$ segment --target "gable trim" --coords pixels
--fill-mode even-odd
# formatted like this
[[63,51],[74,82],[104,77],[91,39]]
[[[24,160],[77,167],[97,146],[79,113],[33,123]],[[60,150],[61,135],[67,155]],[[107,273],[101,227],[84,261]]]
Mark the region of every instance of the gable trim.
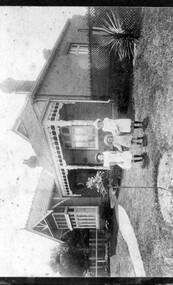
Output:
[[19,135],[27,141],[29,142],[29,138],[23,134],[18,130],[21,123],[23,125],[24,129],[26,132],[27,133],[26,127],[25,126],[21,118],[18,118],[15,123],[11,130],[14,132]]
[[52,210],[48,210],[48,212],[38,221],[37,221],[33,227],[33,228],[36,227],[40,222],[41,224],[42,219],[43,221],[48,215],[49,217],[49,213],[50,214],[54,211]]
[[51,239],[52,241],[62,244],[64,244],[64,242],[60,240],[50,236],[46,235],[43,233],[36,231],[33,229],[24,228],[24,230],[31,232],[35,234],[37,234],[45,238]]

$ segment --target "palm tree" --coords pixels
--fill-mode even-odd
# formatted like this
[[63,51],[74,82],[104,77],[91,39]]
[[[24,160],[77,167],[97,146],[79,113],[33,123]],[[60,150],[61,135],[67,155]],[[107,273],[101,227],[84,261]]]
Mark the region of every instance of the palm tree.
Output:
[[123,22],[120,17],[111,11],[106,13],[107,18],[105,19],[104,20],[104,24],[100,27],[93,27],[92,32],[100,36],[99,38],[100,42],[104,47],[108,48],[110,53],[113,51],[118,54],[120,60],[121,60],[127,57],[130,59],[134,57],[134,50],[135,44],[139,37],[139,35],[135,34],[135,33],[134,29],[125,27],[124,23]]

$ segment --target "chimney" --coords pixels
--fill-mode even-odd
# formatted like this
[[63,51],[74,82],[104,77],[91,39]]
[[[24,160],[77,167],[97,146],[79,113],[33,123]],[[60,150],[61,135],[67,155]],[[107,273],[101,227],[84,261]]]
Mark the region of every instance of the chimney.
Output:
[[0,83],[0,88],[3,92],[8,93],[13,93],[11,92],[18,93],[29,93],[31,90],[33,86],[35,81],[31,81],[17,80],[12,79],[14,78],[9,78],[7,79],[6,79]]
[[40,166],[40,164],[37,157],[36,156],[32,156],[28,159],[25,159],[23,162],[23,164],[25,164],[31,168],[41,167]]

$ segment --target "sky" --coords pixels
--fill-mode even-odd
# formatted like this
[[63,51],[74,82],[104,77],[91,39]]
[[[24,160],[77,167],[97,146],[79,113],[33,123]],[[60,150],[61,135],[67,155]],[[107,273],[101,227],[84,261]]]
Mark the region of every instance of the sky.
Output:
[[[30,144],[22,138],[11,131],[14,122],[23,106],[26,99],[24,94],[6,94],[0,91],[0,97],[1,101],[0,108],[0,131],[1,135],[0,142],[0,230],[0,276],[25,276],[29,277],[40,276],[59,276],[54,274],[48,264],[51,250],[58,244],[55,242],[35,234],[28,232],[23,229],[27,219],[32,201],[41,171],[41,168],[32,169],[23,164],[23,160],[35,154]],[[0,45],[0,56],[1,60],[0,69],[0,82],[9,77],[20,80],[36,80],[45,62],[42,52],[44,48],[51,49],[58,37],[67,19],[76,14],[80,14],[84,15],[86,11],[84,7],[5,7],[1,6],[0,13],[0,32],[1,36]]]

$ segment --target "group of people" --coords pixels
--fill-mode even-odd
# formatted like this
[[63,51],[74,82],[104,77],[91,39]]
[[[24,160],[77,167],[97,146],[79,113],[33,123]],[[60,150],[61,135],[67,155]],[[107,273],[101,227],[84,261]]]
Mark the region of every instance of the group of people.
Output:
[[[147,127],[148,121],[133,121],[130,119],[113,119],[105,118],[104,120],[98,119],[94,122],[94,126],[98,129],[101,129],[106,132],[108,132],[111,134],[107,134],[104,139],[104,143],[108,146],[114,146],[119,150],[111,151],[105,151],[101,153],[96,153],[95,159],[99,162],[103,162],[104,167],[109,167],[112,165],[118,165],[124,169],[130,169],[133,162],[139,162],[144,161],[145,153],[138,155],[132,155],[129,150],[123,150],[123,147],[130,148],[131,144],[135,143],[139,145],[143,145],[144,136],[133,138],[132,134],[132,130],[140,128],[144,130]],[[145,144],[146,147],[146,141]]]

